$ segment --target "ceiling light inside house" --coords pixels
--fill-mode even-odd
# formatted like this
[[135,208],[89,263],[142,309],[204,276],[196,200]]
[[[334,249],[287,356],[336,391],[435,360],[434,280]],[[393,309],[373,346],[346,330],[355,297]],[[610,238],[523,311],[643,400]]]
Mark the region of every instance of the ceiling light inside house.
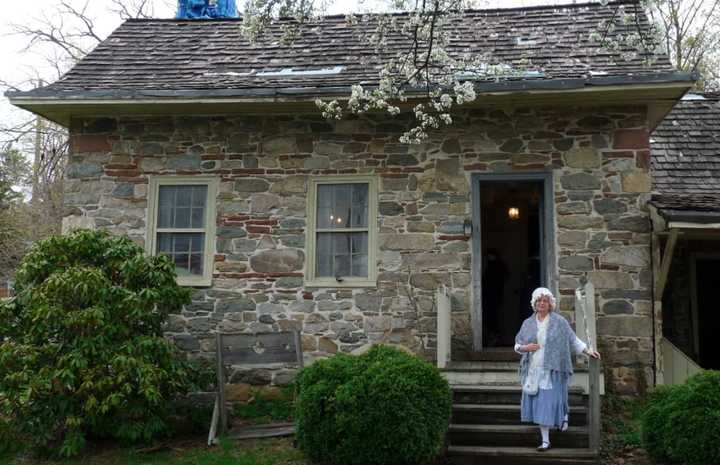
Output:
[[515,220],[519,219],[520,215],[519,208],[517,207],[510,207],[508,210],[508,216],[511,220]]

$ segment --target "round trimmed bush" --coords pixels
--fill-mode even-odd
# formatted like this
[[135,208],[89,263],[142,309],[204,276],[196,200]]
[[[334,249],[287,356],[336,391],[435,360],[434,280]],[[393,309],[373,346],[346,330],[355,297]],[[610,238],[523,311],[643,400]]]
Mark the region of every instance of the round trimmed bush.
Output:
[[297,379],[296,433],[299,446],[309,457],[318,462],[348,465],[419,465],[429,462],[441,451],[451,415],[452,396],[448,383],[434,366],[412,355],[387,346],[376,346],[358,357],[341,354],[317,362],[301,371]]
[[5,422],[4,433],[32,446],[33,450],[68,456],[80,452],[89,435],[117,438],[129,442],[148,440],[169,432],[168,420],[174,399],[190,391],[198,372],[163,334],[162,326],[169,312],[180,310],[189,300],[189,291],[177,285],[173,263],[166,256],[146,257],[142,248],[126,238],[95,231],[80,231],[70,235],[50,238],[35,245],[25,257],[16,275],[16,298],[0,302],[0,422]]
[[720,463],[720,444],[718,440],[720,429],[720,371],[706,371],[690,377],[685,385],[663,387],[652,394],[642,418],[642,434],[643,444],[652,457],[660,461],[686,465],[701,465]]

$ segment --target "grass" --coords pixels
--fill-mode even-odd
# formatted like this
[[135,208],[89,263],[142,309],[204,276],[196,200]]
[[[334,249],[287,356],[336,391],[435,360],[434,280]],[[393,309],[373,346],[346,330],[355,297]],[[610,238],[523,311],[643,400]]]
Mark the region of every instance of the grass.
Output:
[[219,445],[209,448],[204,445],[202,438],[192,438],[164,444],[165,447],[149,449],[127,448],[97,444],[79,457],[66,460],[43,460],[29,455],[17,454],[0,455],[0,465],[310,465],[300,452],[292,447],[292,438],[277,438],[248,441],[223,440]]

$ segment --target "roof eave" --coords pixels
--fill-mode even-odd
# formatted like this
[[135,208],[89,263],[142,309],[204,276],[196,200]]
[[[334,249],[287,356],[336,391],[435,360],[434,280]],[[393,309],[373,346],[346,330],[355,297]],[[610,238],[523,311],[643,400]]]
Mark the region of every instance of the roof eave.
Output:
[[[146,109],[151,105],[199,105],[208,108],[213,105],[243,104],[261,106],[279,104],[311,104],[317,99],[347,99],[350,94],[350,86],[317,87],[255,88],[216,89],[100,90],[59,91],[40,89],[23,92],[5,92],[11,104],[35,113],[66,126],[77,109],[81,108],[99,111],[110,106],[122,106],[141,105]],[[549,98],[570,93],[592,93],[630,88],[669,89],[661,98],[672,104],[691,88],[698,77],[696,73],[667,72],[663,73],[617,76],[599,76],[587,78],[532,80],[511,80],[491,82],[476,82],[476,93],[505,99],[513,95],[543,95]],[[423,98],[425,94],[421,89],[411,89],[406,93],[410,97]]]

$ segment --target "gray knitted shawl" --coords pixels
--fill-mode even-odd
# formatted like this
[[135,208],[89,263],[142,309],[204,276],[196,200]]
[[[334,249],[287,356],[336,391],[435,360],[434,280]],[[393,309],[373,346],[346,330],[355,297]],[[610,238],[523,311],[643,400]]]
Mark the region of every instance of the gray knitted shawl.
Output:
[[[571,374],[573,373],[573,366],[571,356],[575,334],[565,318],[552,311],[548,316],[549,320],[547,330],[543,368]],[[534,314],[524,321],[516,337],[516,343],[523,345],[531,343],[537,343],[538,324]],[[523,380],[529,371],[530,353],[523,353],[520,363],[520,375]]]

